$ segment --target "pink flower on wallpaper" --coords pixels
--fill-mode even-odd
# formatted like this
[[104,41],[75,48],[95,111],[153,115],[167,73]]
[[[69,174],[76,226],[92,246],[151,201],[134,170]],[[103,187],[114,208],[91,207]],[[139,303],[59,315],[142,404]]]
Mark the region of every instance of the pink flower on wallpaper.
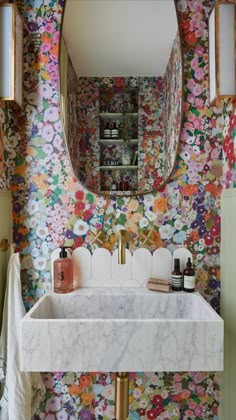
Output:
[[55,30],[55,23],[52,23],[48,22],[44,27],[44,31],[47,32],[51,33],[55,32],[56,28]]
[[49,51],[50,51],[51,47],[51,44],[49,43],[42,43],[40,48],[43,53],[45,53]]
[[195,98],[195,97],[192,93],[187,96],[187,101],[192,104],[194,104]]
[[59,398],[57,397],[53,397],[48,400],[47,399],[46,407],[46,411],[49,412],[55,412],[59,411],[61,407],[61,403]]
[[187,86],[190,90],[194,90],[193,89],[195,85],[195,83],[194,79],[190,79],[191,80],[188,80]]
[[198,68],[197,70],[196,68],[194,75],[197,80],[202,80],[204,78],[205,74],[204,70],[202,68]]
[[203,109],[204,107],[204,102],[202,98],[196,98],[195,101],[195,105],[197,109]]
[[195,84],[195,86],[193,88],[193,93],[196,97],[197,96],[201,95],[202,92],[202,88],[200,84]]

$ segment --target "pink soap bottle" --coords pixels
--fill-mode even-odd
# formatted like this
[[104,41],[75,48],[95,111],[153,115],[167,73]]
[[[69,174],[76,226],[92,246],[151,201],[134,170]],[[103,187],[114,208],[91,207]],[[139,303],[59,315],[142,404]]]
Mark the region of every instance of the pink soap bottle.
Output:
[[62,246],[61,245],[61,250],[58,259],[54,261],[54,292],[59,293],[68,293],[73,291],[74,290],[73,283],[73,264],[72,259],[67,257],[66,247]]

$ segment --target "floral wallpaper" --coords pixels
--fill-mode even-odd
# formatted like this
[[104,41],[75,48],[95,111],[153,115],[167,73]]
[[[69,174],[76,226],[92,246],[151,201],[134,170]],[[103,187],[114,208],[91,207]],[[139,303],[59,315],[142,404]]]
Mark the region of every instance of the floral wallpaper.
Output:
[[[132,248],[138,246],[140,233],[146,227],[154,229],[156,240],[155,248],[163,246],[173,251],[176,247],[184,245],[192,251],[197,274],[197,289],[219,312],[220,268],[220,198],[223,181],[227,188],[235,185],[235,102],[229,101],[221,108],[210,108],[208,102],[208,47],[207,17],[214,0],[176,0],[184,50],[184,111],[180,146],[175,168],[169,181],[159,192],[135,198],[106,198],[91,193],[85,189],[74,179],[66,152],[60,114],[58,88],[58,45],[63,2],[59,0],[25,0],[23,10],[25,18],[25,51],[24,74],[25,107],[23,113],[1,102],[0,123],[1,188],[7,187],[10,177],[14,203],[14,240],[21,252],[24,301],[27,309],[51,287],[50,266],[50,253],[66,239],[66,245],[91,247],[90,230],[104,229],[109,237],[103,246],[111,250],[115,247],[114,224],[126,227],[132,234]],[[220,397],[218,373],[191,372],[175,373],[138,373],[130,375],[130,419],[178,419],[219,420],[218,409]],[[112,418],[114,410],[114,377],[112,373],[54,373],[42,374],[48,390],[36,413],[32,413],[34,419],[92,419],[107,420]],[[224,138],[222,159],[222,142]]]

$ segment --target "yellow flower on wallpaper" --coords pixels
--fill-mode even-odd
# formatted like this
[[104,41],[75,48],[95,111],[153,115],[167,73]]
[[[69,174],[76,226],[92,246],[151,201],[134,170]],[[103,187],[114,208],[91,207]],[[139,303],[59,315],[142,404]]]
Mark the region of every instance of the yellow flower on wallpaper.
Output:
[[41,175],[39,176],[33,176],[32,178],[32,182],[36,185],[38,186],[39,190],[46,192],[48,188],[47,183],[47,177],[48,179],[47,175]]
[[50,74],[45,71],[41,71],[41,77],[45,80],[50,80],[51,78]]
[[81,394],[81,399],[83,404],[86,405],[91,405],[94,398],[94,394],[90,392],[86,392],[86,393]]

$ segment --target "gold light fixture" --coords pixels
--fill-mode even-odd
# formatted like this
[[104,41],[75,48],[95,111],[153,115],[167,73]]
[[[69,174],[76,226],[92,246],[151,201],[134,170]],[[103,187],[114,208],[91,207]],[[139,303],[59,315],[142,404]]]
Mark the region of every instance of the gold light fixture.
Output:
[[17,8],[16,4],[8,3],[0,3],[0,100],[14,100],[18,105],[22,106],[23,98],[22,76],[23,72],[23,25],[21,16]]
[[232,98],[236,97],[236,0],[216,0],[215,4],[209,17],[209,88],[210,104],[214,105],[218,99],[228,98]]

